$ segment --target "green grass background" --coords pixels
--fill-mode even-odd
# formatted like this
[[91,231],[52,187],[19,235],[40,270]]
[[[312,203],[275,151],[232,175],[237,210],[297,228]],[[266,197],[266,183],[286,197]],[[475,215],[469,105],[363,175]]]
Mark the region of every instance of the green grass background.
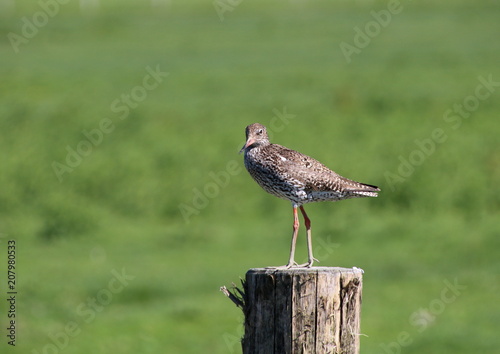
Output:
[[[0,22],[0,187],[0,269],[6,269],[7,239],[17,241],[17,347],[6,345],[7,302],[0,301],[1,350],[30,353],[237,353],[243,314],[219,292],[219,286],[239,281],[248,268],[284,264],[287,260],[292,219],[290,203],[263,193],[244,169],[241,155],[236,154],[244,142],[244,127],[251,123],[273,124],[279,111],[295,116],[271,133],[272,140],[313,156],[344,176],[382,187],[380,198],[316,204],[305,206],[312,220],[314,247],[322,265],[364,268],[361,353],[499,353],[500,193],[500,161],[499,130],[500,86],[457,127],[443,120],[444,113],[474,94],[480,76],[500,82],[499,4],[495,1],[402,1],[400,12],[348,63],[340,48],[341,41],[354,45],[355,26],[363,29],[373,18],[370,12],[387,9],[387,1],[243,1],[219,18],[212,1],[103,1],[98,8],[82,10],[76,0],[59,5],[58,12],[14,53],[8,33],[22,34],[23,16],[30,20],[42,8],[34,1],[4,2]],[[74,149],[86,138],[81,131],[95,130],[104,119],[112,120],[114,129],[60,182],[53,170],[53,162],[65,163],[67,145]],[[439,127],[448,137],[407,177],[395,184],[386,178],[388,172],[397,174],[401,158],[407,159],[417,148],[415,140],[426,140]],[[111,110],[111,103],[141,85],[148,66],[170,74],[123,118]],[[90,317],[79,314],[78,307],[107,290],[115,269],[134,278]],[[212,195],[195,214],[183,216],[180,205],[192,206],[195,190]],[[234,168],[225,186],[214,188],[212,174],[227,170],[228,163]],[[301,229],[297,260],[306,258],[306,247]],[[463,286],[457,296],[447,290],[446,281]],[[1,297],[6,296],[6,272],[0,276]],[[76,326],[71,337],[63,334],[68,324]]]

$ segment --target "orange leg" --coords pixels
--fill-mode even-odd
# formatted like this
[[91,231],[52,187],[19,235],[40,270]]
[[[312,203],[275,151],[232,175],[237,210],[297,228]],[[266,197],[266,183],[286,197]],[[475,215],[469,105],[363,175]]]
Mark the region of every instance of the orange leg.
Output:
[[296,265],[294,258],[296,243],[298,234],[299,226],[299,221],[298,217],[297,208],[295,205],[293,208],[294,221],[293,226],[293,232],[291,245],[289,261],[287,265],[285,266],[287,270],[288,269],[295,265]]
[[308,252],[308,262],[304,264],[298,265],[294,260],[295,251],[298,234],[299,226],[299,221],[297,209],[297,206],[293,206],[294,223],[293,224],[293,232],[291,244],[290,253],[288,264],[284,266],[274,267],[267,267],[273,269],[289,269],[293,267],[312,267],[313,263],[318,260],[313,257],[312,246],[311,225],[310,220],[307,215],[303,207],[301,205],[300,208],[301,212],[304,218],[306,229],[307,242]]

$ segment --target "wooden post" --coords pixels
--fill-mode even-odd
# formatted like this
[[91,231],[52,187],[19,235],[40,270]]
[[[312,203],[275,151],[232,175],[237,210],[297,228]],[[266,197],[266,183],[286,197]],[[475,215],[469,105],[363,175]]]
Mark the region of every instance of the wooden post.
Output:
[[263,268],[251,269],[247,272],[243,290],[236,289],[240,295],[228,292],[226,288],[221,289],[243,310],[245,315],[245,333],[242,343],[243,353],[294,353],[310,353],[359,354],[360,314],[362,286],[362,270],[357,268],[350,269],[344,268],[314,267],[312,268],[294,268],[286,270],[267,269]]

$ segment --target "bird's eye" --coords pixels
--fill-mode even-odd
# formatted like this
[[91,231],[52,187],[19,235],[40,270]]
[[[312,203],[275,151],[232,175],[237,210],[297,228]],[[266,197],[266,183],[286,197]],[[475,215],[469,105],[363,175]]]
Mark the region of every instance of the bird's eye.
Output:
[[261,130],[260,128],[257,132],[257,135],[261,135],[263,132],[262,128]]

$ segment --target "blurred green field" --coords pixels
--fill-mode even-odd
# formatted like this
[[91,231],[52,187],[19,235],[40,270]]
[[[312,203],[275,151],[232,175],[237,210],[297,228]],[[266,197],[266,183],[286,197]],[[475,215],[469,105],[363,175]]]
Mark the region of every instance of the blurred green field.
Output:
[[[382,187],[380,198],[306,205],[313,226],[313,244],[322,265],[364,268],[361,353],[499,353],[500,177],[499,115],[500,109],[500,5],[494,1],[403,2],[385,25],[376,25],[373,14],[388,9],[387,1],[219,1],[232,7],[219,16],[212,1],[130,1],[103,2],[98,8],[80,7],[78,2],[57,5],[55,15],[43,17],[39,3],[4,1],[0,18],[0,153],[2,164],[0,175],[0,292],[6,297],[7,240],[17,240],[17,347],[7,345],[8,302],[0,301],[1,352],[42,353],[240,353],[239,339],[242,334],[242,313],[219,292],[220,286],[239,281],[248,268],[284,264],[288,255],[292,218],[290,204],[264,193],[245,171],[239,149],[244,143],[244,126],[256,122],[269,126],[271,140],[310,155],[347,177]],[[356,27],[365,32],[366,25],[373,35],[346,60],[340,43],[355,46]],[[306,258],[305,232],[301,230],[296,259]],[[26,21],[42,24],[29,32]],[[437,129],[441,141],[430,143]]]

